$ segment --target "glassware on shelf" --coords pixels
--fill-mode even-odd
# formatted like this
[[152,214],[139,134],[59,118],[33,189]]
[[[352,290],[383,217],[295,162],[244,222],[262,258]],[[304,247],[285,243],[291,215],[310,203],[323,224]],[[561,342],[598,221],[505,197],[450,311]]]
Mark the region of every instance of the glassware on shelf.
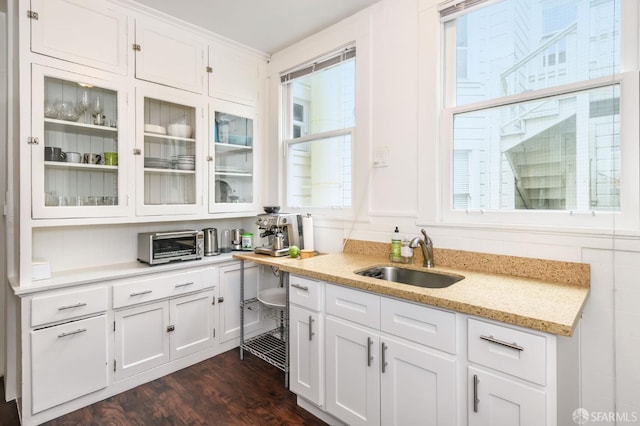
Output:
[[89,90],[85,88],[80,90],[77,101],[75,107],[76,112],[82,117],[82,122],[86,124],[90,123],[89,116],[89,107],[90,105]]
[[45,118],[50,118],[54,119],[58,118],[58,112],[56,108],[56,105],[60,102],[58,101],[53,102],[45,101],[44,110],[44,114]]
[[103,115],[104,109],[104,102],[101,96],[97,96],[93,99],[92,106],[92,110],[93,124],[98,125],[104,125],[105,121],[105,116]]

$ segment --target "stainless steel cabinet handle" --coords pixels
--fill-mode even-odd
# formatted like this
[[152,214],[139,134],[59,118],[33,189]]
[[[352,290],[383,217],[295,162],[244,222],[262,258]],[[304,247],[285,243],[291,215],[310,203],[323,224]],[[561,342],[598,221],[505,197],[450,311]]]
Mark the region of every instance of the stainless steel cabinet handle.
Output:
[[187,282],[185,283],[177,284],[176,283],[175,288],[179,288],[189,286],[194,284],[194,282]]
[[307,291],[310,289],[306,286],[305,286],[297,284],[293,283],[295,284],[291,284],[291,288],[292,287],[305,291]]
[[312,341],[312,337],[315,333],[312,330],[312,322],[314,321],[311,315],[309,315],[308,327],[308,331],[309,341]]
[[77,303],[72,305],[68,305],[62,306],[58,308],[59,311],[71,309],[80,307],[87,306],[87,303],[85,302],[79,302]]
[[383,342],[381,346],[381,355],[382,373],[385,373],[386,367],[388,363],[386,361],[386,351],[388,348],[388,346]]
[[480,401],[478,397],[478,385],[480,381],[479,380],[476,374],[473,377],[473,400],[474,398],[473,405],[474,403],[473,408],[474,412],[478,413],[478,406]]
[[138,292],[130,293],[130,297],[133,297],[147,294],[152,293],[152,290],[145,290]]
[[59,333],[58,338],[61,338],[73,335],[82,333],[87,331],[87,329],[86,328],[82,328],[74,331],[68,332]]
[[373,358],[371,350],[373,342],[373,341],[369,336],[367,339],[367,366],[371,366],[371,361],[372,363]]
[[495,338],[492,336],[488,336],[480,335],[480,339],[496,344],[520,351],[524,351],[524,347],[517,345],[515,342],[513,343],[506,342]]

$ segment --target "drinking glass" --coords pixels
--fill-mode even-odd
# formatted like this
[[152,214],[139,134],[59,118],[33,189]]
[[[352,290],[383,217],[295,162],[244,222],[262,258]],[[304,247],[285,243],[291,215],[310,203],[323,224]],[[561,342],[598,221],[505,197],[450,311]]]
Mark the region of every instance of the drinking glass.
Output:
[[103,100],[100,96],[96,96],[93,101],[92,105],[92,109],[94,121],[94,124],[99,125],[104,125],[104,115],[103,117],[104,105]]
[[75,107],[77,113],[83,117],[84,124],[89,123],[89,110],[90,102],[89,93],[88,89],[82,89],[78,95],[78,98]]

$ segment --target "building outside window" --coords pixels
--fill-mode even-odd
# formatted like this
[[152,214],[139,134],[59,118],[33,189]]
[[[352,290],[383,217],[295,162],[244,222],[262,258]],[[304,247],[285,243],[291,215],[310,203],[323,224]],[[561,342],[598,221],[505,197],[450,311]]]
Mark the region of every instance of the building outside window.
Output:
[[623,73],[621,53],[621,0],[504,0],[471,7],[468,2],[452,0],[441,5],[441,18],[444,26],[445,54],[445,102],[443,118],[443,140],[447,148],[450,171],[445,202],[451,211],[524,211],[617,212],[622,209],[623,147],[621,140],[622,123],[626,117],[621,106],[621,96],[631,96],[637,104],[638,90],[625,90],[626,81],[637,80],[637,72],[630,76]]
[[291,208],[350,208],[352,204],[352,144],[354,139],[355,121],[355,47],[341,49],[322,58],[282,74],[281,78],[283,99],[283,134],[286,157],[285,168],[287,206]]

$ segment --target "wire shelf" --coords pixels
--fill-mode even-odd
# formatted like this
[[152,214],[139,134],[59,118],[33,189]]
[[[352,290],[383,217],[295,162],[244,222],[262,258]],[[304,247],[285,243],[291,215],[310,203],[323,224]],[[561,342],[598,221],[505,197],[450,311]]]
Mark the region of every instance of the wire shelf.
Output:
[[278,327],[247,340],[241,345],[242,349],[247,351],[274,366],[286,372],[288,369],[286,357],[287,333],[285,327]]

